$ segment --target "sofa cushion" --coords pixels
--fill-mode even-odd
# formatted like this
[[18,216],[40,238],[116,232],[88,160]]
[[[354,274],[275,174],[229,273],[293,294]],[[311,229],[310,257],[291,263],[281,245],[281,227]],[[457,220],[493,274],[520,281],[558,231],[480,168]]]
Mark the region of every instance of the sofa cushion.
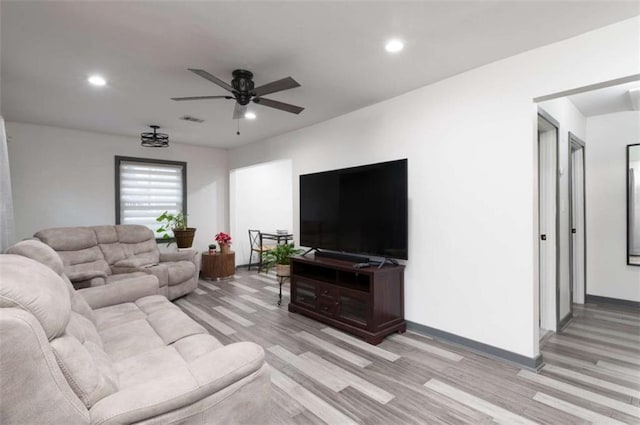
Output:
[[69,277],[72,282],[90,279],[94,277],[103,276],[111,274],[110,267],[104,259],[102,252],[97,245],[92,247],[74,251],[57,251],[64,264],[64,271]]
[[158,279],[159,285],[161,288],[169,285],[169,281],[168,264],[166,263],[162,263],[145,268],[143,272],[150,273]]
[[97,243],[101,245],[106,244],[111,244],[119,242],[118,238],[118,234],[115,225],[100,225],[98,226],[92,226],[91,228],[94,232],[96,236]]
[[135,285],[135,281],[139,278],[144,278],[145,280],[149,278],[149,273],[139,272],[131,272],[129,273],[115,274],[107,277],[106,282],[108,284],[119,282],[127,281],[131,280]]
[[208,352],[213,351],[223,347],[223,344],[221,343],[215,338],[208,334],[199,334],[197,335],[191,335],[177,341],[172,345],[180,354],[185,361],[190,362],[202,356]]
[[137,354],[115,363],[114,367],[120,378],[121,388],[126,388],[138,385],[164,375],[168,371],[175,371],[182,368],[184,373],[190,373],[186,367],[186,363],[178,351],[173,346],[163,346]]
[[91,351],[75,337],[66,334],[51,341],[51,345],[57,362],[69,384],[74,392],[88,408],[104,397],[114,393],[118,390],[117,381],[117,376],[110,361],[101,348],[91,342],[86,343],[91,347]]
[[84,297],[77,292],[68,278],[64,274],[60,277],[64,280],[71,297],[71,310],[83,316],[95,324],[95,319],[94,314],[92,309],[89,305]]
[[191,319],[176,306],[160,295],[155,295],[142,298],[133,303],[120,304],[116,306],[95,310],[98,332],[103,342],[105,351],[115,361],[121,361],[130,357],[150,350],[168,345],[187,336],[208,333],[203,327]]
[[20,255],[24,257],[30,258],[43,264],[50,268],[58,275],[62,275],[64,266],[62,261],[58,254],[49,246],[38,240],[34,239],[21,241],[10,247],[5,251],[8,254]]
[[101,339],[97,332],[96,328],[93,322],[80,314],[73,311],[71,311],[70,318],[65,332],[79,340],[79,342],[83,344],[89,342],[93,343],[102,348],[103,344]]
[[0,279],[0,308],[15,307],[29,312],[39,321],[45,332],[46,336],[50,340],[62,334],[66,327],[69,320],[71,306],[69,294],[64,281],[50,268],[36,261],[26,257],[9,254],[0,256],[0,270],[2,270],[2,279]]
[[96,327],[99,333],[109,328],[121,325],[137,320],[142,319],[144,320],[146,316],[134,303],[123,303],[94,310]]
[[[139,225],[117,225],[114,226],[117,233],[119,242],[125,244],[135,244],[147,241],[153,241],[155,244],[155,238],[154,234],[150,229],[145,226]],[[157,252],[157,246],[156,249]]]
[[95,233],[92,228],[86,227],[61,227],[42,230],[33,235],[51,247],[56,251],[77,251],[97,246],[97,239]]
[[151,256],[138,256],[140,257],[129,258],[118,261],[113,265],[117,267],[134,268],[142,268],[152,266],[158,264],[158,262],[154,260]]
[[105,351],[113,361],[120,361],[137,354],[152,349],[165,346],[162,340],[154,330],[147,320],[145,315],[145,318],[130,321],[103,329],[99,331]]
[[192,278],[195,272],[195,266],[193,262],[187,261],[179,261],[173,262],[166,263],[168,268],[168,283],[170,286],[181,283]]
[[71,310],[80,314],[93,322],[93,312],[83,297],[77,294],[73,286],[65,274],[63,274],[63,263],[59,256],[51,247],[36,239],[20,241],[8,249],[5,253],[10,254],[20,255],[24,257],[30,258],[41,263],[50,268],[62,278],[66,285],[69,292],[71,303]]
[[119,242],[123,249],[127,259],[135,258],[138,259],[144,259],[149,264],[157,264],[159,261],[159,252],[154,234],[150,229],[145,226],[137,225],[118,225],[115,226]]

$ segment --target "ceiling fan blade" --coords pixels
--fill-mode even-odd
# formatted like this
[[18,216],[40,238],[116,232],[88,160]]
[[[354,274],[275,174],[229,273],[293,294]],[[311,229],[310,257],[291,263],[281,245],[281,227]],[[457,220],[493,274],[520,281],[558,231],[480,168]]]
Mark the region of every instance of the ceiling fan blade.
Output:
[[189,68],[188,70],[214,83],[228,91],[232,92],[233,90],[232,86],[220,79],[211,74],[206,71],[199,69],[193,69]]
[[178,101],[200,100],[211,99],[220,99],[222,98],[227,99],[231,99],[234,97],[230,96],[226,96],[222,95],[224,96],[201,96],[183,97],[171,98],[171,100]]
[[269,99],[256,97],[252,100],[256,103],[260,105],[269,107],[277,109],[296,114],[298,114],[304,110],[304,108],[298,106],[285,103]]
[[301,86],[300,84],[290,77],[287,77],[280,80],[274,81],[256,88],[254,90],[256,96],[261,96],[273,93],[290,89]]
[[235,120],[239,119],[243,119],[245,115],[247,109],[247,105],[241,105],[240,103],[236,102],[233,115],[233,119]]

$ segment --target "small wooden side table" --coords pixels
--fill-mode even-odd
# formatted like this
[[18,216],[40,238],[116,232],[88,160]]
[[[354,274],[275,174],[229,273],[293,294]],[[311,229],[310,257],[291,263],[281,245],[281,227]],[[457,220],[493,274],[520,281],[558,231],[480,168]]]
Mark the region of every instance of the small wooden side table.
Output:
[[235,272],[235,252],[231,251],[226,253],[215,252],[211,254],[207,253],[202,253],[201,274],[202,278],[209,279],[215,279],[233,276]]

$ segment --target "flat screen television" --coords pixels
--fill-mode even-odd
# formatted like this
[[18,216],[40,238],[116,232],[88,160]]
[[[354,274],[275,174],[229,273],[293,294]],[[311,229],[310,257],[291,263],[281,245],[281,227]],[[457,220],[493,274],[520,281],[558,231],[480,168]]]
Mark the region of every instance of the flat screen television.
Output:
[[407,159],[398,160],[304,175],[300,175],[300,244],[307,247],[331,251],[369,255],[397,259],[408,259],[408,218]]

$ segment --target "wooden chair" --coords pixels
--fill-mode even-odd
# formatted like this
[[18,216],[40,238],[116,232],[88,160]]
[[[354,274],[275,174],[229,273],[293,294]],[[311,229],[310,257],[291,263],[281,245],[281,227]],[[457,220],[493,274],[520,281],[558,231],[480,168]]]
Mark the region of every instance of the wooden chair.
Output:
[[255,263],[252,263],[252,257],[255,252],[258,256],[258,271],[260,274],[263,264],[263,254],[273,248],[272,246],[264,246],[262,239],[262,233],[258,230],[248,230],[250,241],[250,246],[251,250],[250,255],[248,270],[251,270],[251,266]]

